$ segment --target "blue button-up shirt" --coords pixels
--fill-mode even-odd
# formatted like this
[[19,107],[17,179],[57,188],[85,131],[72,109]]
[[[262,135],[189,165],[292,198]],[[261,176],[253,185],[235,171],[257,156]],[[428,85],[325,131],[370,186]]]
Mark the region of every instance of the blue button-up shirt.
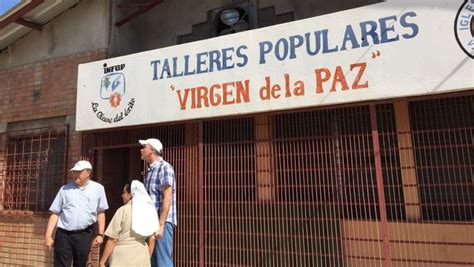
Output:
[[176,185],[175,174],[172,166],[167,162],[161,159],[152,163],[147,170],[145,184],[147,191],[154,203],[157,210],[159,216],[161,216],[162,204],[164,195],[163,192],[163,187],[171,186],[172,190],[172,198],[170,207],[166,222],[169,222],[177,226],[177,213],[176,190]]
[[104,187],[99,183],[89,180],[86,186],[82,189],[72,181],[62,187],[57,194],[49,210],[54,213],[59,214],[59,218],[57,227],[66,230],[81,230],[86,228],[93,224],[97,221],[97,215],[99,211],[104,211],[108,209],[108,205],[105,193]]

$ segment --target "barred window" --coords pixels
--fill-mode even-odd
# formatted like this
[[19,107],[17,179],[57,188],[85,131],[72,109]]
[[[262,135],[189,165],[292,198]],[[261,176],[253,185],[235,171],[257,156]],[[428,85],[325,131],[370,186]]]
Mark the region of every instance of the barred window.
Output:
[[473,112],[474,95],[439,99],[424,101],[417,101],[410,103],[410,116],[412,124],[412,134],[416,165],[416,170],[420,193],[420,202],[423,219],[427,221],[472,221],[474,217],[473,171],[474,167],[473,138],[474,125]]
[[68,129],[67,125],[54,127],[42,128],[12,132],[8,132],[6,136],[6,150],[3,154],[4,170],[2,205],[4,211],[28,211],[32,212],[47,211],[51,203],[55,196],[56,192],[63,183],[65,175],[67,149]]

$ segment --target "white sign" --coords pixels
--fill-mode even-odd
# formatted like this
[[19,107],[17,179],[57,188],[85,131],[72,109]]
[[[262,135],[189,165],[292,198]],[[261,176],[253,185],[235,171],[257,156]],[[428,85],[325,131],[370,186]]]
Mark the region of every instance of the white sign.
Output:
[[474,86],[472,53],[474,46],[472,39],[472,30],[473,1],[416,1],[391,1],[350,10],[226,36],[79,65],[76,130],[87,130],[166,122],[309,107],[381,99],[433,94],[470,89]]

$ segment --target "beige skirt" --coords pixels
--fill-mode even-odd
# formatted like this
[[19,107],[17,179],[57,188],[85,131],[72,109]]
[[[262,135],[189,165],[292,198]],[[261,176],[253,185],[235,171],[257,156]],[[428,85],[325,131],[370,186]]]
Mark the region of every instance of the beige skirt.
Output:
[[135,241],[137,242],[128,242],[125,244],[120,244],[120,242],[115,246],[110,259],[110,264],[109,266],[113,267],[126,266],[147,267],[151,266],[150,261],[149,249],[146,243]]

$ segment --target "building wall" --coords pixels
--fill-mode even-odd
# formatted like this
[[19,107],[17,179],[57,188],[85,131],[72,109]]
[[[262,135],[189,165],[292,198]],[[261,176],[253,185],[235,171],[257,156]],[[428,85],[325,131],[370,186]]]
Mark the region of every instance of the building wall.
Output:
[[[84,0],[74,7],[55,18],[44,26],[42,32],[34,31],[13,43],[0,53],[0,134],[2,138],[2,144],[5,144],[5,136],[12,131],[24,130],[68,124],[69,130],[68,146],[66,165],[70,166],[81,157],[81,133],[75,131],[76,88],[78,64],[89,62],[105,58],[108,41],[108,23],[109,1]],[[48,213],[16,212],[3,210],[3,201],[0,208],[0,266],[52,266],[52,254],[44,249],[44,232],[46,228]],[[4,197],[5,146],[3,145],[1,151],[0,197]]]
[[44,217],[10,217],[0,216],[0,238],[3,242],[0,242],[0,266],[52,266],[52,259],[51,254],[44,249],[44,233],[47,223],[47,219]]
[[243,116],[120,129],[113,129],[85,134],[86,144],[97,151],[95,161],[104,164],[101,182],[111,185],[121,180],[126,171],[118,173],[109,170],[108,164],[134,160],[118,149],[137,147],[137,138],[158,137],[164,143],[164,158],[173,165],[177,180],[178,225],[175,235],[175,262],[177,266],[217,265],[226,266],[471,266],[474,262],[472,199],[468,194],[473,163],[468,151],[472,143],[468,133],[473,129],[472,119],[468,116],[473,97],[472,91],[463,93],[363,103]]
[[71,163],[78,159],[80,154],[80,135],[75,130],[76,89],[78,64],[94,61],[105,58],[107,54],[102,49],[98,51],[79,53],[73,55],[51,59],[5,69],[0,69],[0,82],[2,94],[0,96],[0,101],[2,104],[0,111],[0,125],[2,125],[2,132],[31,129],[42,127],[47,127],[62,124],[70,124],[69,162]]
[[[65,56],[0,70],[0,82],[1,88],[0,103],[2,103],[0,121],[4,132],[0,134],[5,135],[10,131],[34,129],[40,127],[48,127],[63,124],[70,124],[66,165],[70,166],[81,157],[82,134],[74,130],[74,117],[76,102],[77,64],[103,59],[107,54],[103,51],[94,51]],[[44,233],[46,226],[48,213],[14,213],[5,211],[0,204],[0,261],[0,266],[10,266],[17,264],[32,266],[51,266],[51,254],[46,252],[44,248]],[[3,178],[4,171],[0,175],[0,197],[3,196]],[[3,163],[5,163],[3,156],[1,170],[5,170]]]
[[77,68],[79,64],[96,60],[105,57],[104,51],[92,51],[94,52],[79,53],[62,57],[58,57],[0,70],[0,77],[2,94],[0,96],[0,101],[2,104],[0,122],[4,123],[8,123],[71,115],[75,114],[76,101]]
[[[254,0],[244,1],[220,0],[190,1],[182,0],[184,1],[164,1],[153,9],[141,15],[134,20],[120,27],[112,28],[111,41],[111,45],[110,50],[113,55],[123,55],[170,46],[174,45],[178,43],[178,36],[191,34],[197,30],[202,39],[210,37],[205,34],[210,30],[207,23],[208,17],[208,12],[228,6],[234,3],[249,2],[257,9],[262,9],[274,7],[275,11],[274,16],[289,13],[294,13],[294,20],[298,20],[320,15],[331,13],[370,4],[382,2],[378,0],[353,0],[349,1],[339,0],[335,1],[321,0],[306,1],[302,0],[293,1],[291,0],[264,0],[258,1]],[[115,21],[116,21],[132,11],[125,9],[113,9]],[[264,26],[285,22],[287,20],[282,21],[274,20],[275,22]],[[259,17],[258,20],[268,20],[268,17]]]
[[[4,135],[13,130],[22,130],[61,124],[70,124],[67,165],[70,166],[85,153],[81,150],[84,133],[76,132],[74,128],[76,105],[85,103],[76,103],[77,65],[113,56],[122,55],[178,44],[180,36],[195,35],[191,38],[181,40],[190,41],[206,38],[208,11],[232,4],[231,0],[223,1],[214,0],[198,1],[166,1],[132,21],[118,28],[111,25],[134,10],[117,8],[118,1],[82,0],[77,6],[62,14],[45,25],[42,32],[33,32],[14,43],[0,54],[0,134]],[[47,220],[47,213],[14,213],[4,212],[0,205],[0,266],[24,265],[37,266],[50,266],[52,262],[51,254],[45,251],[43,241]],[[320,0],[311,1],[297,0],[263,0],[250,2],[258,4],[260,26],[266,26],[291,20],[297,20],[377,2],[373,0],[336,1]],[[269,178],[275,170],[267,163],[274,159],[269,156],[271,149],[270,143],[271,125],[266,117],[259,117],[257,126],[264,130],[256,135],[258,150],[256,155],[260,158],[256,179],[258,183],[258,201],[273,200],[276,196],[276,191],[268,189],[275,182]],[[186,240],[198,240],[200,232],[196,221],[198,217],[195,198],[199,189],[196,180],[188,179],[186,189],[190,214],[186,222],[183,215],[180,235]],[[192,141],[193,145],[188,145],[190,153],[183,156],[189,162],[189,166],[184,166],[178,174],[182,177],[186,175],[192,176],[197,172],[196,161],[196,142]],[[194,258],[198,257],[199,245],[192,244],[189,255],[185,249],[177,250],[182,259],[190,255]],[[100,169],[106,156],[117,156],[108,154],[103,155],[99,153],[96,159]],[[112,183],[116,177],[112,174],[97,172],[96,176],[109,175],[112,179],[99,181]],[[4,167],[1,163],[0,190],[3,190]],[[278,222],[280,217],[261,219],[262,226],[266,226],[266,220]],[[223,143],[223,152],[233,146]],[[252,150],[246,141],[243,150]],[[220,235],[213,240],[218,244],[222,239]],[[333,237],[320,234],[321,240]],[[270,233],[268,240],[270,245],[274,233]],[[187,138],[194,135],[196,131],[186,134]],[[181,150],[177,149],[173,153],[181,155]],[[232,241],[232,231],[226,239]],[[215,194],[216,197],[223,197],[224,201],[227,196]],[[309,238],[309,242],[323,242]],[[241,174],[236,172],[236,182]],[[227,173],[228,169],[221,169],[222,173]],[[192,128],[190,123],[183,128]],[[124,145],[130,146],[136,143],[132,142]],[[227,166],[227,162],[218,166]],[[282,240],[286,240],[287,236],[282,236]],[[279,258],[277,252],[273,257]],[[237,253],[245,257],[245,253]],[[243,205],[236,205],[237,209]],[[217,250],[223,246],[216,246]]]

